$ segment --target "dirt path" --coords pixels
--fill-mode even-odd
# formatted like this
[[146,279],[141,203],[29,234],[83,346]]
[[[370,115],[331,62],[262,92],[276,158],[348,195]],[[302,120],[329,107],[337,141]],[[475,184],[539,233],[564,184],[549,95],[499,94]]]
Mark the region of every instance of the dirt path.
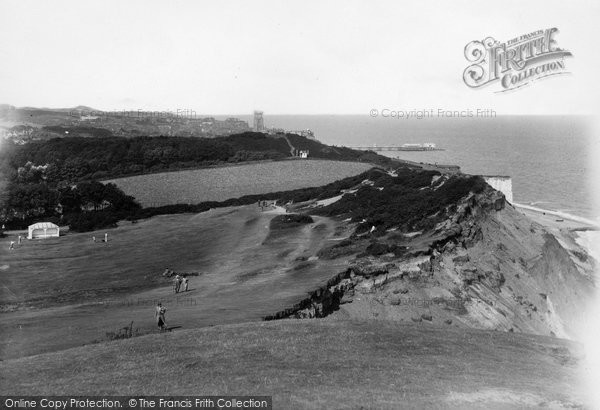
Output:
[[[306,293],[327,281],[333,273],[344,268],[344,261],[295,261],[302,256],[306,258],[314,255],[333,236],[335,222],[318,216],[312,224],[277,235],[276,240],[270,236],[268,225],[271,218],[281,210],[262,212],[255,206],[214,210],[202,214],[173,216],[139,226],[119,228],[111,233],[113,250],[91,265],[83,258],[70,256],[68,240],[78,244],[90,234],[78,234],[60,238],[66,241],[62,250],[58,243],[40,242],[28,251],[32,258],[27,269],[33,271],[43,263],[50,263],[51,268],[70,260],[69,275],[78,274],[81,287],[101,286],[105,288],[117,283],[128,286],[127,282],[105,273],[116,266],[134,264],[134,270],[142,267],[152,274],[160,276],[165,264],[158,262],[157,249],[150,243],[175,241],[170,247],[186,247],[178,252],[180,259],[167,265],[181,271],[201,271],[201,276],[190,278],[189,292],[175,295],[169,282],[148,290],[108,295],[104,298],[89,299],[84,296],[67,304],[56,304],[40,309],[22,309],[0,314],[0,350],[2,359],[58,350],[106,339],[106,332],[114,332],[132,322],[144,333],[157,331],[154,319],[154,308],[159,300],[168,308],[166,317],[168,326],[183,329],[256,320],[289,306],[305,297]],[[52,259],[40,258],[48,249],[53,249]],[[12,267],[15,261],[10,260],[12,275],[27,275],[26,271],[14,272]],[[59,272],[48,268],[46,273],[55,278],[60,276]],[[35,297],[27,292],[19,292],[18,298]],[[97,276],[97,271],[108,280],[104,283]],[[176,240],[173,236],[185,237],[190,241]],[[132,234],[142,242],[131,240]],[[132,279],[139,281],[145,276],[138,276]],[[140,254],[140,248],[146,250],[144,255]],[[152,235],[152,240],[141,240]]]
[[293,158],[295,155],[295,149],[293,145],[291,143],[287,137],[288,136],[283,136],[287,143],[290,148],[290,153]]

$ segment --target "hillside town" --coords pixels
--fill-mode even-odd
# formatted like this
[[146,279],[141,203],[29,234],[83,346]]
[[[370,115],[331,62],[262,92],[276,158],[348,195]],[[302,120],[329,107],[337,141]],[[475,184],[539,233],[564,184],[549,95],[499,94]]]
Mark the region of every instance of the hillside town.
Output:
[[212,116],[203,116],[190,109],[170,111],[153,111],[137,110],[103,111],[81,106],[70,109],[19,108],[9,105],[0,105],[0,139],[9,140],[18,145],[22,145],[29,142],[69,136],[97,137],[175,136],[212,138],[252,131],[273,135],[278,134],[291,133],[315,140],[314,134],[310,129],[298,130],[287,130],[283,128],[265,126],[263,111],[254,111],[251,124],[245,120],[234,117],[219,119]]

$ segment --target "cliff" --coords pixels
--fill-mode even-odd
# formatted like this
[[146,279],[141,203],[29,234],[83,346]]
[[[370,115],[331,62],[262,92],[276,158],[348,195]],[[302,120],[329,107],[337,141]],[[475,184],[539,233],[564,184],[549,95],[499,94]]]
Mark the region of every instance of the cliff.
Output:
[[[404,322],[428,322],[445,326],[529,333],[577,339],[595,285],[589,273],[581,263],[581,250],[565,249],[557,238],[543,227],[527,218],[506,201],[504,194],[487,185],[482,189],[472,179],[471,188],[461,199],[419,216],[430,223],[407,224],[394,215],[379,224],[386,227],[384,232],[374,226],[366,234],[357,223],[356,234],[332,247],[322,250],[320,258],[333,258],[351,253],[357,255],[346,271],[334,275],[328,284],[312,293],[307,299],[285,311],[276,313],[266,319],[289,317],[307,318],[320,317],[374,319]],[[430,185],[417,188],[422,194],[420,206],[424,209],[443,183],[450,185],[468,176],[442,176],[433,178]],[[361,214],[368,214],[373,221],[380,215],[381,207],[374,197],[370,205],[362,203]],[[352,195],[345,195],[345,208],[351,208],[353,203],[359,206],[361,187]],[[327,208],[306,211],[315,213],[330,213],[331,208]],[[368,188],[378,190],[386,181],[378,181]]]
[[483,177],[486,182],[493,188],[503,193],[507,201],[512,204],[513,202],[512,181],[511,177],[507,176],[489,176],[485,175],[481,177]]

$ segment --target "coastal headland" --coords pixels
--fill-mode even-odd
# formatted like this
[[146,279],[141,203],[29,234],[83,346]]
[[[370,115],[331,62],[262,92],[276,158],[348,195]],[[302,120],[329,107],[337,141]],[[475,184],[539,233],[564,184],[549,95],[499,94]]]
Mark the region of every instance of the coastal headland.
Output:
[[[573,231],[586,225],[526,215],[531,211],[516,207],[481,177],[388,161],[358,174],[325,184],[246,196],[233,201],[207,202],[201,207],[169,205],[156,208],[132,208],[133,219],[119,221],[116,227],[69,232],[58,238],[20,243],[14,249],[0,248],[2,282],[0,320],[3,392],[48,392],[70,394],[139,392],[143,394],[190,393],[201,383],[206,394],[235,390],[236,394],[260,390],[291,407],[322,407],[336,402],[341,394],[354,398],[358,406],[387,408],[401,400],[415,407],[442,401],[450,406],[477,407],[486,402],[499,406],[581,406],[587,402],[577,378],[583,354],[577,341],[594,287],[592,272],[595,263],[574,239]],[[166,268],[189,275],[190,290],[174,294],[172,276],[162,275]],[[152,313],[158,301],[167,307],[168,332],[159,333]],[[170,381],[155,384],[146,367],[151,362]],[[316,405],[300,402],[312,394]],[[342,386],[362,386],[350,392]],[[346,166],[336,159],[329,166]],[[108,241],[93,241],[107,234]],[[292,383],[298,390],[284,389]]]

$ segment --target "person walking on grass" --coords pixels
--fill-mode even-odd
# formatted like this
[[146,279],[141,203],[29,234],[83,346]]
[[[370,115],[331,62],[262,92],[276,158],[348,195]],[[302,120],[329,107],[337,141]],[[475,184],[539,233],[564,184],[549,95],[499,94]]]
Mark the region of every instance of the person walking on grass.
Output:
[[11,241],[10,244],[9,249],[12,250],[14,249],[15,242],[13,241]]
[[187,276],[184,276],[183,279],[183,289],[186,293],[188,290],[188,280]]
[[157,325],[160,331],[164,331],[167,327],[165,318],[166,308],[162,306],[161,302],[159,302],[156,307],[155,312],[155,318],[157,321]]
[[181,278],[179,274],[178,273],[175,277],[174,282],[175,293],[179,293],[181,284]]

